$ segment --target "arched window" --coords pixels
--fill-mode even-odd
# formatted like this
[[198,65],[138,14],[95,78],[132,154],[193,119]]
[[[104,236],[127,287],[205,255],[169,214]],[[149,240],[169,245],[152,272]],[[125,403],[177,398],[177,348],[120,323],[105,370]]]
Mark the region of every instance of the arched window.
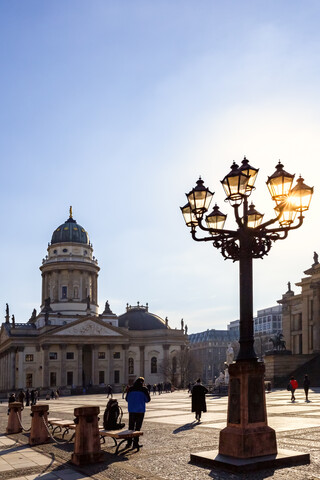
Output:
[[176,357],[173,357],[172,360],[172,370],[173,374],[175,374],[177,370],[177,361]]
[[128,360],[128,374],[130,375],[134,374],[134,359],[131,357],[129,357]]
[[157,373],[157,359],[156,357],[152,357],[151,360],[151,373]]

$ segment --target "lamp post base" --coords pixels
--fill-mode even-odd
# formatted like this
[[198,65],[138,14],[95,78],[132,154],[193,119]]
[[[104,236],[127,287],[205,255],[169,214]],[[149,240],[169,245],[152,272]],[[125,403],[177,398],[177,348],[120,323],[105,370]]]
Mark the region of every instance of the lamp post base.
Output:
[[245,361],[239,361],[229,366],[229,389],[228,410],[227,427],[220,432],[219,450],[219,454],[240,459],[248,459],[268,455],[277,455],[276,432],[268,426],[267,421],[264,381],[264,376],[265,368],[264,364],[253,360]]
[[268,468],[280,468],[301,465],[305,465],[310,463],[310,455],[307,453],[285,450],[279,450],[278,453],[271,455],[266,455],[258,457],[242,459],[219,454],[217,450],[213,451],[207,451],[191,454],[190,458],[191,462],[201,466],[216,467],[227,470],[240,473],[244,472],[260,470]]

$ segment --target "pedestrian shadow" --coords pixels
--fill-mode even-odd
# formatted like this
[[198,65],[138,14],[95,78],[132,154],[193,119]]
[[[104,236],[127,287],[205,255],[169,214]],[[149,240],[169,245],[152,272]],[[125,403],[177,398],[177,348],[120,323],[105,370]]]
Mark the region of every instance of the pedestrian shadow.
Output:
[[197,421],[193,421],[193,422],[185,424],[185,425],[179,427],[173,431],[173,434],[176,434],[185,431],[193,429],[198,423]]

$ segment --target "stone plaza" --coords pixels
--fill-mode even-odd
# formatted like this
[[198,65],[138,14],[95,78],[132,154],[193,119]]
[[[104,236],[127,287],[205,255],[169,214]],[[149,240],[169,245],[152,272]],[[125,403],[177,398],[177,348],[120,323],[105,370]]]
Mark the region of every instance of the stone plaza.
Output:
[[[84,480],[88,478],[112,480],[152,479],[156,480],[173,479],[193,480],[212,479],[218,480],[235,479],[261,480],[266,478],[283,479],[289,477],[295,480],[311,480],[320,479],[320,388],[311,390],[309,397],[310,403],[305,403],[303,389],[298,389],[295,403],[290,402],[290,392],[283,390],[276,390],[266,394],[267,400],[268,424],[277,431],[278,448],[310,453],[311,459],[310,465],[298,466],[289,468],[261,470],[251,473],[237,474],[217,469],[202,467],[190,463],[190,454],[206,450],[214,450],[218,449],[219,431],[226,426],[227,396],[221,397],[207,395],[207,413],[203,414],[201,424],[196,423],[190,407],[191,400],[187,390],[151,396],[151,401],[148,405],[143,425],[142,449],[138,452],[134,450],[127,450],[115,457],[112,439],[106,439],[106,443],[102,445],[103,462],[76,468],[70,461],[74,443],[63,443],[58,433],[53,437],[57,440],[31,448],[28,443],[28,435],[27,431],[31,424],[30,407],[25,407],[22,413],[23,432],[10,435],[5,434],[7,423],[7,405],[4,401],[0,406],[1,418],[0,453],[0,480]],[[74,408],[84,405],[100,407],[100,425],[107,400],[106,394],[64,397],[48,401],[41,399],[41,403],[49,404],[50,416],[69,420],[74,418]],[[124,413],[124,421],[128,426],[128,415],[125,401],[120,394],[115,394]]]

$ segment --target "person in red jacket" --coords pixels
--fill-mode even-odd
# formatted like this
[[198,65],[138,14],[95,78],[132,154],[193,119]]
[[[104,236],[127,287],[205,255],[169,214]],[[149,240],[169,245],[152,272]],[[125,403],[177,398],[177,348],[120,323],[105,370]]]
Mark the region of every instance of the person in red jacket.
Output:
[[291,401],[293,402],[295,401],[295,397],[294,395],[295,391],[298,387],[298,382],[294,379],[293,375],[290,380],[291,388]]

